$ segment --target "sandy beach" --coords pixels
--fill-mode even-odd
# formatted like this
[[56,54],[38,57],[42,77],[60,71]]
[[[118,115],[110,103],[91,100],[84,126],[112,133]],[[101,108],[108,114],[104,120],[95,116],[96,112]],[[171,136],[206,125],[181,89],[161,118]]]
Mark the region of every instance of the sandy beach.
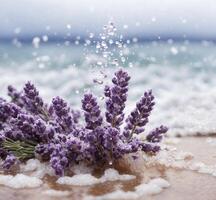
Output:
[[[56,200],[60,198],[64,200],[79,199],[84,199],[88,196],[92,196],[104,199],[103,195],[120,189],[126,192],[133,191],[136,186],[144,182],[148,182],[153,178],[161,177],[169,182],[170,186],[159,193],[155,195],[149,195],[138,198],[139,199],[164,200],[170,199],[175,200],[182,200],[180,199],[190,200],[194,199],[199,200],[214,200],[216,193],[215,187],[216,181],[216,177],[211,174],[202,173],[195,170],[185,169],[179,165],[167,167],[157,162],[153,164],[149,163],[147,165],[142,157],[134,161],[130,159],[129,164],[122,162],[114,167],[122,174],[131,174],[136,175],[135,179],[127,181],[122,181],[106,182],[101,184],[97,184],[89,186],[72,186],[60,185],[55,182],[57,178],[46,176],[43,180],[43,185],[39,187],[31,189],[15,189],[8,187],[0,186],[0,199],[9,200],[30,199],[34,200],[38,199],[49,200]],[[179,162],[185,162],[203,163],[207,166],[215,165],[216,159],[215,144],[209,144],[209,141],[214,140],[214,138],[204,137],[184,137],[182,138],[166,139],[165,143],[169,143],[169,148],[176,147],[178,152],[188,152],[181,158],[176,158]]]

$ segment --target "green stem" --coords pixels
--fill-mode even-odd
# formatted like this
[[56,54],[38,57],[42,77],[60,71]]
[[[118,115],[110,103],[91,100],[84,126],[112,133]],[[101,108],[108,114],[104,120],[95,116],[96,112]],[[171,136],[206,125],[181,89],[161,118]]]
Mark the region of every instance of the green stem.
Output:
[[13,153],[17,158],[23,160],[27,159],[32,158],[34,157],[34,153],[35,147],[37,144],[31,141],[14,141],[8,138],[6,138],[6,139],[2,144],[4,149],[8,151]]

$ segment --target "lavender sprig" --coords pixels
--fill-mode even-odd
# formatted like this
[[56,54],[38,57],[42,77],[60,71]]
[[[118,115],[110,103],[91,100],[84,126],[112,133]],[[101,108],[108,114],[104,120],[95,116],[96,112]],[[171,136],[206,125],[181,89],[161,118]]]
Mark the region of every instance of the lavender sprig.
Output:
[[57,175],[62,176],[70,166],[83,162],[94,165],[111,163],[127,154],[132,153],[134,158],[137,152],[142,151],[149,154],[156,153],[160,150],[159,143],[168,129],[164,126],[160,126],[149,133],[144,141],[133,136],[144,131],[144,127],[148,122],[148,118],[154,106],[154,98],[151,91],[145,92],[140,101],[136,104],[136,108],[128,117],[123,132],[121,128],[124,118],[124,113],[125,103],[127,99],[128,83],[130,79],[126,71],[118,70],[112,80],[113,86],[106,86],[104,91],[105,97],[107,97],[105,114],[106,122],[104,122],[100,108],[95,97],[91,94],[85,94],[82,100],[82,108],[84,113],[85,123],[84,125],[79,122],[80,113],[72,109],[61,97],[54,97],[50,105],[45,104],[34,85],[29,82],[25,85],[23,91],[19,92],[11,86],[8,87],[8,94],[11,98],[10,103],[0,97],[0,158],[4,161],[2,166],[6,169],[10,169],[15,163],[35,157],[43,161],[48,161]]
[[84,113],[86,124],[86,128],[92,130],[93,130],[102,125],[103,118],[101,116],[101,112],[96,100],[96,98],[91,94],[85,94],[83,99],[82,102],[82,107],[85,112]]
[[[57,122],[61,127],[62,131],[63,131],[67,134],[74,130],[74,124],[75,122],[73,117],[74,115],[70,108],[67,104],[63,99],[59,97],[54,97],[52,101],[52,108],[55,114],[55,119]],[[77,120],[77,118],[74,119]],[[75,117],[77,117],[76,115]]]
[[115,73],[115,77],[112,79],[113,87],[105,86],[104,95],[108,98],[106,102],[106,114],[105,112],[107,122],[113,127],[119,128],[120,124],[121,125],[124,118],[124,116],[123,111],[125,107],[125,103],[127,99],[128,83],[130,79],[130,77],[127,73],[120,69],[120,70]]
[[49,117],[48,112],[46,108],[46,106],[43,101],[41,97],[40,98],[38,90],[35,87],[31,82],[27,82],[24,87],[23,92],[24,93],[22,97],[24,103],[25,109],[34,114],[36,114],[43,118],[46,121],[48,121]]
[[136,105],[136,106],[135,110],[131,112],[127,119],[127,123],[124,129],[123,134],[126,139],[129,140],[132,138],[133,134],[139,134],[143,132],[144,131],[144,127],[148,122],[148,118],[155,104],[153,100],[154,100],[154,96],[152,95],[152,91],[147,91],[149,92],[145,92],[141,99]]
[[4,169],[10,169],[12,165],[13,166],[14,165],[17,159],[13,154],[8,154],[4,161],[3,166]]
[[161,142],[162,139],[164,134],[168,131],[168,128],[164,126],[160,126],[160,127],[153,130],[148,134],[146,138],[148,142],[154,143],[158,143]]
[[18,92],[12,85],[9,85],[8,88],[8,96],[12,97],[11,98],[11,101],[21,107],[25,106],[24,105],[24,103],[22,97],[22,92]]
[[67,167],[68,163],[68,159],[66,154],[66,150],[59,144],[57,144],[56,143],[55,148],[51,155],[50,162],[52,167],[55,171],[56,175],[63,176],[64,174],[65,168]]

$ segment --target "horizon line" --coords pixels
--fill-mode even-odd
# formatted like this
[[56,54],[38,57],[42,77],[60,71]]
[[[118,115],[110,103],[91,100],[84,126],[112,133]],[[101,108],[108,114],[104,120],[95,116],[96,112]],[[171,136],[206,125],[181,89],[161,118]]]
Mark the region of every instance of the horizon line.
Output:
[[[133,36],[125,37],[121,40],[124,41],[130,40],[132,44],[133,43],[137,43],[132,41],[135,37],[137,40],[137,42],[144,42],[163,41],[163,42],[171,40],[178,42],[183,41],[199,42],[203,41],[216,42],[216,35],[215,37],[211,37],[191,36],[175,36],[171,35],[159,36],[139,36],[135,35]],[[39,37],[40,38],[42,43],[46,43],[63,42],[69,41],[70,42],[74,42],[78,40],[81,43],[85,43],[85,41],[89,39],[89,38],[84,35],[76,35],[68,37],[62,36],[48,36],[48,41],[43,41],[42,37],[45,35],[38,35],[36,36],[24,36],[18,37],[20,36],[14,37],[7,36],[5,37],[0,37],[0,43],[12,43],[14,39],[17,39],[19,42],[24,43],[32,43],[32,42],[35,37]],[[93,40],[91,39],[92,42],[96,42],[101,40],[97,38],[96,38]],[[79,36],[80,38],[78,39],[75,37]]]

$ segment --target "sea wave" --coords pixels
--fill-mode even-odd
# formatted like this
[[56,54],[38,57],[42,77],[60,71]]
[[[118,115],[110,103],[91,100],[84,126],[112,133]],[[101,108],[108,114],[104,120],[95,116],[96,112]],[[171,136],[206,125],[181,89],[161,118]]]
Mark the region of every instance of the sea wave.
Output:
[[[146,65],[143,61],[143,52],[139,52],[138,59],[132,67],[128,67],[127,70],[132,77],[130,87],[126,112],[129,113],[134,107],[136,102],[146,90],[152,89],[156,99],[156,106],[150,118],[150,122],[147,131],[159,124],[167,125],[169,128],[169,136],[179,135],[211,134],[216,132],[216,80],[214,74],[213,61],[210,69],[206,70],[189,67],[191,61],[174,65],[169,62],[163,62],[157,63],[153,62]],[[82,95],[87,91],[90,90],[96,94],[101,105],[104,105],[103,91],[104,85],[108,83],[116,68],[115,67],[103,69],[89,67],[92,62],[97,62],[97,57],[93,57],[89,56],[90,60],[74,63],[64,58],[55,54],[55,62],[52,57],[47,55],[43,52],[46,57],[37,56],[37,59],[24,59],[17,63],[10,59],[10,65],[6,62],[0,62],[0,86],[1,96],[6,96],[6,92],[7,85],[12,84],[20,89],[26,81],[30,80],[38,87],[42,96],[49,102],[53,96],[59,95],[67,99],[76,108],[80,107]],[[63,67],[52,67],[59,65]]]

